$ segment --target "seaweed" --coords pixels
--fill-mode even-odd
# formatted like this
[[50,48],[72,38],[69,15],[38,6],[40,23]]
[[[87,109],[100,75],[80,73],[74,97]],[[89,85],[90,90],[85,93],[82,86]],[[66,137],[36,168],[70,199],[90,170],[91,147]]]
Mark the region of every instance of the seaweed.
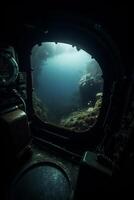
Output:
[[72,113],[68,116],[67,117],[62,119],[60,123],[60,125],[66,128],[68,128],[72,130],[78,131],[78,132],[87,130],[88,129],[94,125],[98,117],[99,113],[102,103],[102,93],[97,93],[96,96],[96,102],[94,107],[88,107]]

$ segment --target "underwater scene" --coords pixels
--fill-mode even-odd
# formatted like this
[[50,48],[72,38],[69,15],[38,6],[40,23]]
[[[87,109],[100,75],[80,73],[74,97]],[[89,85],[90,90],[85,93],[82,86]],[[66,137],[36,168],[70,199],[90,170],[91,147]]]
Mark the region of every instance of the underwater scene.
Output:
[[35,45],[32,50],[31,59],[31,66],[33,70],[32,76],[33,86],[33,104],[35,113],[42,121],[51,123],[51,124],[66,128],[77,132],[86,131],[96,123],[102,103],[103,93],[103,84],[102,71],[98,62],[88,53],[83,50],[69,44],[61,43],[49,42],[45,42],[40,45]]

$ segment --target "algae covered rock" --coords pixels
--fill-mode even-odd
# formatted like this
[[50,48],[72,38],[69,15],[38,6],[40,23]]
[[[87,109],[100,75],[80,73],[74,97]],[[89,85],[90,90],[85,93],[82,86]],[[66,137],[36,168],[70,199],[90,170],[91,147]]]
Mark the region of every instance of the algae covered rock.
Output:
[[94,125],[95,124],[98,117],[99,113],[102,103],[102,93],[97,93],[96,96],[96,102],[94,107],[89,107],[85,109],[80,110],[72,113],[67,117],[61,120],[61,121],[60,125],[66,128],[68,128],[72,130],[78,131],[78,132],[87,130],[88,129]]
[[38,97],[34,91],[33,94],[33,106],[35,113],[41,120],[46,121],[47,119],[47,112],[48,112],[46,107]]
[[83,75],[80,80],[79,83],[79,89],[81,100],[81,102],[83,106],[87,106],[88,102],[91,101],[92,105],[93,106],[94,106],[96,99],[96,94],[98,95],[97,98],[101,98],[100,97],[102,93],[103,84],[102,77],[100,80],[100,75],[96,75],[92,76],[94,75],[90,73],[86,73],[88,74]]
[[102,104],[102,95],[104,94],[100,93],[97,93],[96,96],[96,102],[94,107],[94,111],[99,112],[100,109]]

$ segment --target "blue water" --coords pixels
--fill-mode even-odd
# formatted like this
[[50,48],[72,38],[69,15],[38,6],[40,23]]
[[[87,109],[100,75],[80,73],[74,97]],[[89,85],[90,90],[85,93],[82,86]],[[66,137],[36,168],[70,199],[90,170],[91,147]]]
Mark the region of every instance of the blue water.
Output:
[[[68,109],[66,108],[76,107],[80,105],[79,82],[82,76],[86,74],[87,72],[87,65],[89,65],[90,70],[88,69],[90,73],[94,74],[96,73],[96,69],[93,65],[93,60],[95,60],[91,58],[91,55],[82,50],[78,51],[70,45],[58,43],[59,44],[53,46],[57,48],[51,57],[50,53],[50,48],[48,52],[48,42],[47,44],[43,49],[43,45],[41,46],[42,50],[42,51],[47,52],[44,54],[48,55],[47,59],[44,57],[39,55],[41,54],[37,51],[41,52],[40,47],[36,47],[36,52],[34,49],[34,53],[32,56],[32,64],[34,65],[35,62],[39,64],[39,69],[35,68],[37,69],[33,72],[34,81],[36,78],[36,86],[33,82],[35,89],[35,90],[38,96],[51,113],[53,112],[59,114],[64,114],[64,110]],[[91,63],[91,68],[89,64],[89,63]]]

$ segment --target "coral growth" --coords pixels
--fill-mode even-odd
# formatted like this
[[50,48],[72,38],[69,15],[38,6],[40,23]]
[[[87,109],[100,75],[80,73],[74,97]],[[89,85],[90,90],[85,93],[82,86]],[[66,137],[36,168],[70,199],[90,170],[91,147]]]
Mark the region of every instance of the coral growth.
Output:
[[83,131],[88,129],[93,126],[96,121],[97,117],[98,117],[102,102],[102,93],[97,93],[96,96],[96,102],[94,107],[88,107],[86,108],[72,113],[67,117],[61,120],[61,121],[60,125],[66,128],[68,128],[75,131]]
[[37,96],[35,92],[33,92],[33,105],[35,113],[42,121],[46,121],[47,119],[47,111],[48,113],[46,106],[44,106],[44,104],[42,102]]
[[79,83],[79,88],[81,100],[83,106],[86,106],[89,101],[92,100],[92,106],[94,106],[96,99],[96,93],[101,94],[97,92],[99,92],[102,91],[103,83],[102,79],[101,79],[99,74],[95,76],[93,76],[89,73],[88,73],[84,75],[83,75],[80,80]]

